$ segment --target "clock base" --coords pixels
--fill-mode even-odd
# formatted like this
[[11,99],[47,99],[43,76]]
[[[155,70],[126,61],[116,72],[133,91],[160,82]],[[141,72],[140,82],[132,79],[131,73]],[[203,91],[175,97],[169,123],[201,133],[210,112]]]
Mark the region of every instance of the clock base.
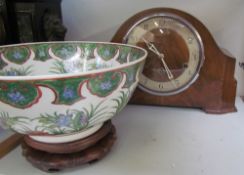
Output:
[[[202,74],[201,75],[194,84],[184,91],[178,94],[169,96],[159,96],[150,94],[141,90],[142,89],[137,88],[130,101],[130,103],[135,104],[149,105],[168,106],[188,107],[195,108],[199,108],[207,113],[214,114],[223,114],[231,112],[236,112],[237,110],[235,106],[236,91],[237,87],[237,82],[234,77],[235,59],[223,54],[217,58],[222,58],[222,68],[220,63],[218,72],[214,67],[211,69],[207,69],[206,66],[203,66]],[[216,74],[219,72],[224,72],[224,74]],[[217,64],[217,62],[214,63]],[[208,75],[205,74],[208,73]]]
[[228,86],[223,86],[226,84],[222,81],[214,81],[203,79],[201,79],[205,77],[200,77],[193,85],[186,90],[178,94],[169,96],[158,96],[147,93],[138,88],[137,88],[132,97],[129,103],[131,104],[148,105],[165,106],[195,108],[201,108],[204,112],[212,114],[223,114],[231,112],[236,112],[237,110],[235,106],[236,89],[237,83],[235,79],[229,79]]
[[237,112],[237,110],[235,106],[233,107],[227,108],[229,107],[225,108],[226,107],[220,108],[211,108],[213,109],[209,108],[204,108],[203,111],[207,112],[205,113],[214,114],[223,114],[233,112]]

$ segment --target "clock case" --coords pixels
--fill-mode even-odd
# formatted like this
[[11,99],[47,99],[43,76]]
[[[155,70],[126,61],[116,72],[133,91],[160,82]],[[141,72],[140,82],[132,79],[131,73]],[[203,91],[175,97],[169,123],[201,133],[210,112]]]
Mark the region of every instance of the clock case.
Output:
[[149,16],[160,14],[176,15],[188,21],[197,31],[203,43],[205,60],[199,73],[198,79],[185,90],[177,94],[169,96],[164,96],[154,95],[137,88],[134,93],[129,103],[135,104],[150,105],[168,106],[187,107],[200,108],[208,113],[221,114],[236,111],[235,102],[237,82],[234,77],[235,65],[235,59],[228,53],[220,49],[208,30],[198,19],[187,13],[176,9],[166,8],[153,8],[138,13],[130,18],[122,24],[110,42],[124,43],[124,38],[135,23]]

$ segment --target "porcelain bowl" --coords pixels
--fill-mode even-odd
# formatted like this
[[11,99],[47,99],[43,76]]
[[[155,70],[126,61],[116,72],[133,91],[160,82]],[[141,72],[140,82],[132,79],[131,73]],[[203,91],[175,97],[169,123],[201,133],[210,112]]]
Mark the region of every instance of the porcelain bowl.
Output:
[[138,77],[143,67],[147,53],[144,49],[133,46],[113,43],[93,42],[48,42],[44,43],[34,43],[3,46],[0,47],[0,116],[1,124],[10,128],[17,132],[28,135],[37,141],[49,143],[62,143],[69,142],[89,136],[98,130],[103,124],[103,123],[119,113],[126,105],[138,83]]

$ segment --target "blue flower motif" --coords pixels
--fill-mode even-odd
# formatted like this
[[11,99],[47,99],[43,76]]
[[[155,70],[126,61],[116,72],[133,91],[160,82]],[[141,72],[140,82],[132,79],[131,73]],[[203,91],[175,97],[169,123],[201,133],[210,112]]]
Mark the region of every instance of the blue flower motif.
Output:
[[74,93],[73,89],[65,87],[67,88],[64,89],[63,96],[65,99],[73,99],[75,97],[75,93]]
[[9,93],[8,94],[8,98],[9,96],[10,100],[16,103],[18,103],[25,100],[25,98],[20,92],[16,91],[13,92]]
[[69,50],[67,48],[63,48],[60,50],[60,54],[65,57],[68,57],[70,54]]
[[57,125],[61,127],[65,127],[70,125],[72,115],[66,114],[67,115],[61,114],[58,116],[58,118],[56,122]]
[[126,59],[127,57],[127,53],[122,53],[120,57],[122,59]]
[[82,126],[89,124],[88,123],[88,118],[82,111],[80,117],[80,122]]
[[104,54],[106,57],[110,56],[110,52],[107,48],[104,52]]
[[18,60],[23,58],[23,54],[22,56],[19,52],[15,51],[13,55],[14,58]]
[[15,71],[7,71],[6,74],[8,76],[17,76],[19,74]]
[[107,82],[103,82],[100,84],[100,88],[103,90],[110,90],[112,86],[112,83],[109,81],[105,81]]

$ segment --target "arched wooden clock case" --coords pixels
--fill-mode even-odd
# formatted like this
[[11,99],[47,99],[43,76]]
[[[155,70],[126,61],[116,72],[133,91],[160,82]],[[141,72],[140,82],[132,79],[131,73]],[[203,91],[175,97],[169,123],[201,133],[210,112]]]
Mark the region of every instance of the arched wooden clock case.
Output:
[[[175,17],[183,20],[190,24],[200,38],[203,48],[203,52],[204,59],[197,73],[198,77],[193,81],[183,90],[176,93],[171,93],[170,95],[166,95],[158,93],[151,93],[141,88],[137,88],[132,97],[130,103],[137,104],[149,105],[170,106],[187,107],[200,108],[208,113],[216,113],[218,114],[236,111],[235,104],[236,89],[237,83],[234,77],[235,63],[235,58],[232,57],[219,48],[208,30],[198,19],[187,13],[176,9],[166,8],[155,8],[153,9],[149,9],[138,13],[130,18],[122,24],[114,36],[111,41],[119,43],[124,43],[128,44],[128,34],[139,22],[152,17],[159,17],[163,14],[171,15]],[[169,51],[171,55],[176,54],[175,48],[170,50],[169,46]],[[144,45],[136,44],[145,48],[150,52],[150,50]],[[149,64],[156,64],[147,60]],[[139,86],[144,83],[139,82]],[[184,49],[188,47],[180,47]],[[178,46],[180,43],[176,43]]]

